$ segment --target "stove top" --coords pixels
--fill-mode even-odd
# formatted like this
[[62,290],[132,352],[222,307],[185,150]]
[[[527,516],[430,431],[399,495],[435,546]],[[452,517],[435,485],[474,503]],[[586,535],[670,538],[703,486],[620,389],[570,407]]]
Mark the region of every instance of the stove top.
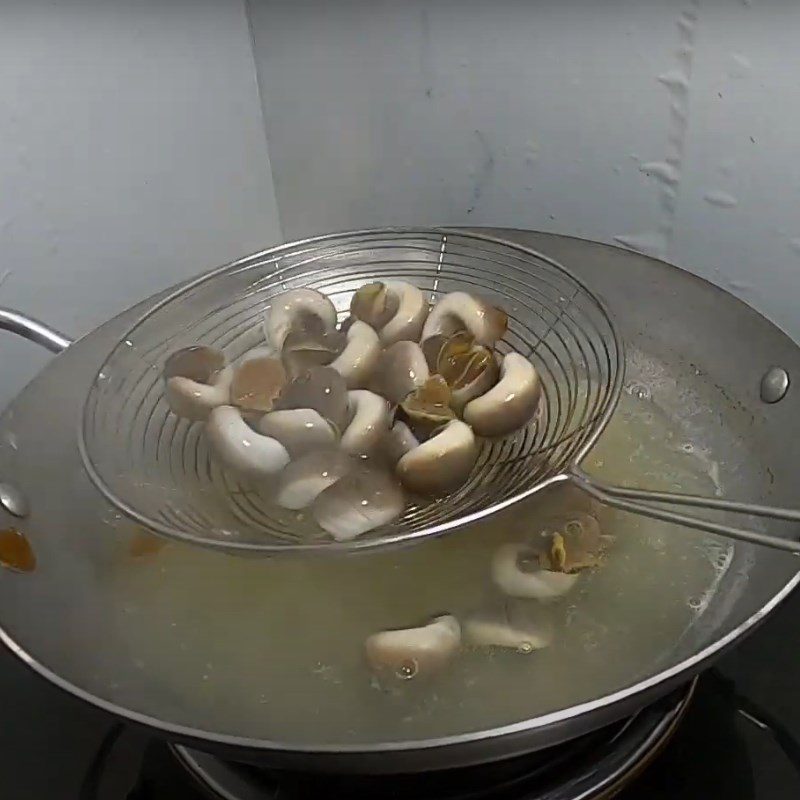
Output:
[[[628,775],[617,795],[620,800],[690,800],[724,796],[725,800],[791,800],[800,797],[800,684],[797,679],[800,656],[800,595],[795,594],[758,632],[701,677],[684,714],[674,714],[675,731],[666,722],[658,729],[661,746],[652,748],[652,760],[637,776]],[[0,648],[0,693],[3,723],[0,729],[0,797],[6,800],[204,800],[210,796],[198,785],[174,750],[146,732],[123,725],[48,685]],[[258,797],[290,798],[356,796],[348,786],[328,781],[309,781],[298,776],[269,776],[256,781],[261,787]],[[506,788],[490,794],[508,800],[533,800],[539,796],[530,781],[506,779],[529,767],[518,763],[492,775]],[[452,798],[455,790],[450,780],[439,789],[429,780],[425,790],[431,797]],[[455,796],[483,798],[488,790],[479,778]],[[394,784],[385,797],[419,797],[417,789],[396,793],[404,787]],[[381,798],[374,784],[359,784],[358,796]],[[590,742],[591,748],[603,747],[603,736]],[[605,739],[619,735],[610,730]],[[530,773],[539,768],[531,761]]]

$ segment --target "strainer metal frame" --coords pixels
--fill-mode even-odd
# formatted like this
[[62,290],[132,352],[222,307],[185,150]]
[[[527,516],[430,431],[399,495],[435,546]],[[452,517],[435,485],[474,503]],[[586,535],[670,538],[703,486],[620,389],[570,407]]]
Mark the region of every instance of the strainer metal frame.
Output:
[[[409,532],[377,532],[374,537],[360,538],[350,542],[332,542],[258,543],[211,539],[168,523],[118,496],[94,459],[89,442],[95,408],[92,403],[93,393],[103,380],[108,361],[117,350],[136,337],[137,330],[151,318],[205,284],[223,276],[247,270],[268,260],[276,267],[287,254],[344,241],[349,242],[376,237],[396,237],[398,248],[418,238],[428,242],[434,237],[438,243],[439,255],[432,291],[436,293],[440,280],[439,275],[446,261],[448,244],[455,238],[458,242],[500,248],[522,261],[539,262],[574,286],[592,306],[607,330],[603,343],[610,349],[605,354],[608,370],[602,395],[590,419],[581,419],[580,424],[565,430],[562,439],[546,443],[549,450],[569,445],[570,463],[578,464],[593,445],[606,425],[618,401],[624,375],[624,348],[611,316],[604,304],[580,279],[555,261],[533,250],[496,237],[445,228],[382,228],[313,237],[275,247],[225,265],[200,276],[170,292],[139,317],[109,354],[97,372],[87,395],[79,428],[79,449],[86,469],[92,481],[107,500],[126,516],[159,534],[196,544],[230,551],[272,553],[326,551],[352,552],[382,548],[443,534],[477,521],[525,499],[553,484],[570,479],[568,473],[562,470],[550,475],[525,490],[466,514]],[[561,297],[564,305],[553,311],[553,320],[545,335],[569,313],[574,297]],[[492,465],[506,469],[512,460]],[[533,451],[523,454],[524,459],[534,457]],[[536,346],[541,345],[544,335],[539,335]]]
[[[612,316],[603,301],[580,279],[564,266],[535,250],[500,238],[452,228],[407,228],[387,227],[313,237],[273,247],[205,273],[167,294],[136,320],[98,369],[85,401],[78,432],[79,450],[89,477],[104,497],[124,515],[155,532],[172,539],[231,552],[272,555],[291,553],[349,553],[387,548],[441,535],[474,523],[526,499],[556,483],[569,482],[608,505],[637,514],[780,549],[800,552],[800,543],[791,540],[683,514],[664,508],[668,505],[699,507],[800,522],[800,511],[688,495],[609,486],[588,476],[579,466],[605,428],[618,403],[625,375],[624,345]],[[605,327],[599,339],[604,349],[608,374],[603,376],[604,390],[588,420],[584,414],[579,425],[562,431],[562,437],[542,443],[542,447],[493,462],[492,468],[514,469],[513,464],[530,464],[561,449],[567,453],[556,469],[544,470],[542,479],[498,501],[418,529],[392,532],[392,525],[347,543],[319,539],[311,541],[238,541],[234,538],[211,538],[159,519],[118,496],[93,457],[89,437],[94,422],[93,403],[109,359],[135,337],[140,328],[161,311],[218,278],[240,274],[269,262],[277,272],[284,258],[337,242],[354,242],[372,237],[397,237],[397,247],[415,239],[439,241],[439,258],[432,285],[420,287],[435,296],[441,281],[453,279],[441,273],[452,238],[477,245],[498,247],[548,267],[576,288],[576,295],[562,298],[551,325],[526,355],[533,359],[546,338],[565,318],[580,291]],[[462,498],[485,487],[473,477],[445,501]],[[552,401],[546,398],[545,410]],[[559,392],[557,384],[550,389]]]

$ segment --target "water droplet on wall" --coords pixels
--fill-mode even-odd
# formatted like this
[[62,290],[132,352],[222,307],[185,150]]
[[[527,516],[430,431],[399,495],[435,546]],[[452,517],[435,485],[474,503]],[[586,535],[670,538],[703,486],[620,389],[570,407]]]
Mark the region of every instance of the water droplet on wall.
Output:
[[729,193],[719,190],[711,190],[704,195],[704,200],[714,206],[727,209],[736,207],[738,204],[738,199]]
[[650,175],[671,185],[679,183],[680,175],[676,167],[664,161],[657,161],[655,162],[647,162],[640,165],[640,171]]
[[657,80],[672,90],[685,91],[688,89],[689,82],[686,74],[682,70],[671,70],[658,76]]

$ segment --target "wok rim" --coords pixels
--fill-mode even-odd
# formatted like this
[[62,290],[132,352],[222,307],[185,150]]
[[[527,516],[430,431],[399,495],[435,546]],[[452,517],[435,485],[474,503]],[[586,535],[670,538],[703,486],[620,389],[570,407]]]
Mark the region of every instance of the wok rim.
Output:
[[[129,722],[167,734],[177,741],[189,741],[259,753],[301,757],[348,757],[427,753],[437,750],[530,734],[573,721],[633,700],[638,695],[643,695],[642,705],[661,687],[666,691],[683,677],[696,673],[703,664],[711,661],[761,624],[800,585],[800,568],[766,603],[727,634],[696,653],[669,668],[602,697],[545,715],[489,729],[430,739],[421,739],[365,745],[352,744],[330,745],[294,745],[263,739],[225,734],[161,720],[154,716],[130,709],[103,698],[62,677],[32,655],[0,623],[0,640],[10,652],[35,673],[59,689],[96,708]],[[684,276],[719,289],[707,280],[673,264],[647,257],[648,261],[679,272]],[[558,236],[558,238],[572,239],[616,251],[628,252],[625,248],[575,236]],[[531,233],[520,229],[491,227],[487,229],[504,234]],[[442,227],[436,230],[463,234],[474,229],[458,227]],[[487,238],[526,249],[523,244],[497,236]],[[760,313],[755,312],[783,336],[789,337],[780,327]],[[232,263],[238,263],[276,249],[269,248]]]
[[311,744],[295,745],[268,740],[225,734],[161,720],[153,716],[127,708],[102,698],[62,677],[40,662],[23,647],[0,624],[0,640],[11,652],[36,673],[64,691],[85,702],[122,719],[169,734],[177,739],[200,741],[225,747],[249,751],[299,756],[361,756],[428,751],[528,734],[575,720],[631,700],[638,694],[647,695],[662,683],[669,688],[681,675],[696,672],[698,667],[726,649],[764,620],[800,584],[800,569],[768,602],[726,635],[670,668],[602,697],[534,718],[489,729],[430,739],[419,739],[371,744]]

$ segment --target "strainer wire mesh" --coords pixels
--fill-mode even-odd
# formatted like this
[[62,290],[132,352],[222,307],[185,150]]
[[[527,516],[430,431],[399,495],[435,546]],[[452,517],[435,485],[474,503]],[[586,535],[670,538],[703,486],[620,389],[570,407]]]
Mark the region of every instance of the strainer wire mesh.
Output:
[[[605,306],[586,286],[555,262],[531,250],[487,236],[440,229],[385,229],[324,236],[274,248],[205,274],[166,296],[141,317],[106,357],[86,397],[80,428],[80,449],[88,472],[100,491],[123,513],[160,534],[232,551],[270,552],[371,549],[442,533],[493,513],[562,478],[589,450],[614,410],[621,388],[624,361],[621,342]],[[303,286],[318,289],[331,298],[342,320],[347,314],[352,293],[367,281],[407,280],[429,294],[431,303],[456,289],[480,295],[509,313],[508,333],[498,345],[499,352],[516,351],[532,360],[542,379],[543,398],[537,419],[517,434],[495,441],[483,441],[476,466],[466,484],[443,499],[410,503],[400,519],[350,543],[331,542],[305,515],[280,509],[271,500],[269,487],[249,484],[219,466],[209,455],[202,427],[174,417],[165,404],[161,374],[166,357],[177,349],[199,343],[222,349],[231,363],[264,342],[261,324],[265,308],[283,291]]]

